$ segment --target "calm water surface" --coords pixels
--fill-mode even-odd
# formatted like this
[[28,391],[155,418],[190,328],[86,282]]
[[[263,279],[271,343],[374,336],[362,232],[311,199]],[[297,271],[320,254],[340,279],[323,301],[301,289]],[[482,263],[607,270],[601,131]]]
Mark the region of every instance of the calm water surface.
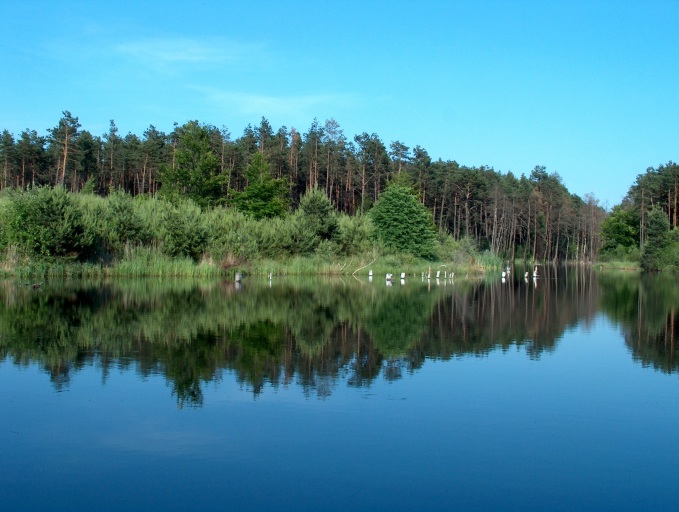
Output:
[[247,278],[239,290],[230,282],[147,281],[47,283],[37,291],[12,281],[0,283],[0,500],[3,510],[629,510],[677,510],[676,455],[679,451],[679,384],[675,351],[679,289],[669,279],[643,280],[636,277],[561,270],[538,280],[425,282],[418,278],[389,287],[381,280],[301,280],[283,277],[270,283]]

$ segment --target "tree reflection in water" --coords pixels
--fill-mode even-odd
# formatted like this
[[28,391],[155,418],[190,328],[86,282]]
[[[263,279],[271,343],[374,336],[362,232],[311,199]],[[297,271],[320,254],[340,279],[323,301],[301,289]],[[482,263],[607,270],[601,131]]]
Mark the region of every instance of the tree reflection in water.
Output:
[[349,279],[280,279],[270,287],[268,282],[249,279],[237,290],[231,282],[159,281],[86,282],[48,283],[39,291],[7,281],[0,286],[0,355],[18,365],[38,364],[45,368],[57,390],[68,386],[77,371],[87,365],[98,367],[105,382],[112,368],[135,370],[141,375],[164,374],[180,407],[203,405],[203,386],[230,373],[257,397],[268,387],[299,385],[307,396],[328,397],[339,383],[364,388],[380,376],[393,381],[420,368],[427,358],[444,360],[469,356],[484,356],[491,351],[522,347],[529,358],[539,358],[544,352],[554,350],[564,331],[583,322],[591,322],[600,308],[624,327],[626,340],[637,360],[669,372],[677,370],[674,352],[679,294],[668,280],[647,280],[632,276],[598,276],[589,269],[546,267],[537,285],[520,277],[506,282],[461,280],[436,286],[414,280],[403,286],[385,287],[383,283],[371,283]]
[[679,289],[671,276],[655,274],[650,274],[638,279],[632,279],[626,276],[616,275],[607,276],[601,280],[606,293],[602,296],[602,308],[608,316],[621,325],[625,341],[634,359],[641,362],[645,366],[649,366],[667,373],[673,373],[679,371],[679,363],[676,356],[676,341],[679,330],[678,322],[679,310]]

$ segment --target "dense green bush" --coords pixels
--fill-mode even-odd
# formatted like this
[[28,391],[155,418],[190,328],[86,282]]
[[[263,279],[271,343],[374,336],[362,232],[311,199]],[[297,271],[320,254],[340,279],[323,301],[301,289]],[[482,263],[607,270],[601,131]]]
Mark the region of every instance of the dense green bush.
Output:
[[337,214],[329,198],[320,190],[316,188],[308,192],[301,198],[299,208],[304,224],[323,240],[330,240],[334,238],[338,229],[338,223]]
[[640,251],[637,245],[629,247],[619,244],[614,248],[608,247],[600,252],[598,260],[602,262],[618,261],[621,262],[640,262]]
[[13,245],[26,254],[48,258],[73,259],[85,259],[93,252],[95,244],[95,235],[84,220],[83,212],[77,199],[62,187],[41,187],[32,190],[12,193],[9,197],[9,201],[3,211],[3,235],[8,245]]
[[471,237],[464,237],[456,241],[453,236],[443,231],[439,231],[438,236],[438,241],[436,254],[438,259],[444,261],[450,261],[462,266],[467,263],[474,257],[478,257],[479,252],[475,242]]
[[436,231],[431,216],[431,212],[417,200],[417,198],[410,188],[399,184],[390,184],[371,211],[370,214],[376,228],[375,232],[378,240],[387,248],[399,252],[407,252],[422,258],[434,259],[436,250]]
[[337,241],[338,249],[338,253],[350,256],[363,253],[370,250],[373,246],[374,232],[374,227],[370,217],[358,215],[353,217],[345,214],[339,216]]
[[660,270],[672,264],[672,256],[671,251],[666,251],[671,244],[669,221],[664,211],[658,207],[653,207],[648,214],[646,220],[646,239],[642,246],[640,264],[642,271],[653,271]]
[[163,251],[170,256],[183,256],[190,257],[195,261],[199,261],[207,249],[209,237],[208,229],[204,225],[200,208],[191,201],[180,201],[177,205],[164,212],[162,233],[163,243]]
[[165,162],[160,168],[162,187],[160,191],[161,196],[173,202],[187,198],[204,207],[218,203],[223,196],[222,188],[225,182],[225,176],[221,174],[219,161],[210,144],[210,127],[194,120],[188,122],[177,129],[178,134],[172,166]]
[[242,191],[232,193],[232,203],[239,210],[257,219],[262,219],[283,216],[288,210],[288,191],[285,181],[281,179],[274,179],[271,174],[269,164],[262,153],[257,152],[252,157],[246,171],[247,187]]
[[232,259],[250,259],[256,257],[258,248],[257,233],[257,222],[252,218],[232,208],[218,207],[205,212],[206,222],[210,234],[209,246],[210,254],[215,260],[220,261]]
[[638,247],[639,239],[639,214],[637,210],[623,207],[622,205],[616,205],[601,223],[601,232],[603,245],[601,252],[621,253],[619,247],[629,248]]
[[[158,246],[163,244],[164,233],[164,223],[166,215],[171,211],[181,208],[182,202],[181,200],[174,204],[173,202],[154,198],[147,196],[137,196],[134,200],[134,210],[141,220],[142,224],[148,232],[149,238],[147,244]],[[188,204],[194,204],[189,200],[184,200]]]
[[[202,208],[192,200],[174,197],[172,201],[141,195],[134,198],[126,193],[112,191],[107,198],[91,194],[70,194],[62,188],[41,188],[25,192],[13,191],[0,193],[0,249],[4,254],[5,264],[17,268],[22,265],[61,265],[65,259],[97,261],[93,272],[110,273],[117,265],[121,274],[146,275],[187,274],[186,265],[200,261],[214,269],[223,269],[264,260],[283,261],[291,265],[299,259],[301,272],[322,270],[335,273],[344,268],[337,260],[358,257],[361,263],[351,263],[357,268],[375,258],[388,267],[391,258],[396,266],[412,263],[420,258],[436,258],[457,264],[467,264],[478,252],[471,239],[456,240],[442,231],[437,239],[431,219],[410,188],[402,185],[392,185],[384,193],[369,215],[338,215],[331,202],[322,191],[312,190],[302,197],[298,211],[278,217],[257,219],[249,213],[220,206]],[[183,260],[181,270],[169,264],[172,259]]]
[[123,192],[115,192],[109,196],[107,217],[108,231],[108,241],[112,248],[119,251],[127,244],[142,245],[147,243],[150,238],[150,226],[146,225],[137,211],[135,207],[135,200],[129,195]]
[[[73,196],[79,202],[84,214],[84,219],[88,227],[95,235],[98,242],[98,258],[106,259],[120,257],[125,249],[130,246],[150,245],[152,241],[152,233],[159,228],[160,224],[152,225],[152,220],[158,213],[146,211],[158,201],[151,201],[145,196],[134,197],[122,191],[114,191],[106,199],[92,194],[80,194]],[[142,205],[147,209],[142,211]]]
[[257,222],[254,230],[257,242],[257,256],[265,258],[283,258],[289,256],[295,252],[295,243],[294,239],[296,228],[293,216],[274,218]]

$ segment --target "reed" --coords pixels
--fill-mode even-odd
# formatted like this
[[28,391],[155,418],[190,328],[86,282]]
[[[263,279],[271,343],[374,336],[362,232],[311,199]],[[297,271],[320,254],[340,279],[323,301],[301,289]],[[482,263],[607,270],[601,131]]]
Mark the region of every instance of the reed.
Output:
[[314,275],[346,275],[367,276],[371,270],[375,277],[391,273],[397,276],[404,271],[408,277],[421,277],[422,273],[426,275],[431,271],[432,277],[440,270],[442,278],[454,271],[457,275],[483,273],[483,268],[476,264],[470,264],[462,265],[455,262],[430,261],[405,254],[393,254],[383,255],[375,251],[356,256],[327,258],[318,255],[308,256],[298,256],[285,259],[260,259],[243,266],[239,269],[254,275]]
[[41,261],[28,263],[15,266],[10,269],[3,268],[3,274],[14,276],[22,281],[41,279],[88,278],[102,277],[104,274],[104,268],[100,265],[92,263],[66,262],[61,261],[57,262]]
[[195,262],[191,257],[169,257],[156,248],[141,246],[128,246],[125,250],[124,257],[105,269],[105,275],[113,277],[214,277],[223,275],[224,271],[211,259],[205,258],[199,262]]
[[477,268],[482,271],[496,270],[502,268],[504,264],[504,260],[498,256],[493,254],[489,251],[485,251],[475,256],[475,263],[471,265]]
[[599,262],[594,265],[594,268],[598,270],[609,271],[613,270],[632,271],[636,272],[640,271],[640,266],[638,262],[634,261],[625,261],[619,260],[617,261],[609,261]]

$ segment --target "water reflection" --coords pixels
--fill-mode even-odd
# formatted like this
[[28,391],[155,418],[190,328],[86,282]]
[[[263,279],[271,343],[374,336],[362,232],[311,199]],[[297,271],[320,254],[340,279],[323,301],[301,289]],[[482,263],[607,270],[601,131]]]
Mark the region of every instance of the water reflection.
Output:
[[532,359],[553,350],[564,331],[582,322],[591,322],[602,304],[607,314],[624,326],[625,338],[636,359],[665,371],[677,370],[674,355],[678,293],[667,280],[647,281],[631,276],[623,279],[604,276],[599,280],[590,270],[546,267],[538,279],[526,281],[522,270],[501,278],[478,283],[463,279],[437,284],[413,278],[402,286],[387,287],[383,281],[288,279],[244,279],[242,283],[146,280],[113,282],[45,284],[39,291],[7,281],[0,286],[0,356],[18,365],[40,364],[58,390],[65,388],[81,367],[91,364],[100,369],[103,382],[114,369],[130,369],[143,376],[163,374],[180,406],[201,406],[205,384],[222,378],[226,371],[235,374],[239,382],[258,396],[266,386],[299,385],[308,396],[328,397],[340,382],[357,387],[369,386],[377,377],[394,380],[421,367],[427,358],[448,359],[519,347]]
[[609,275],[602,278],[602,288],[606,290],[602,298],[602,309],[621,326],[625,341],[634,359],[645,365],[669,373],[679,371],[679,362],[676,356],[676,341],[679,330],[678,322],[679,304],[679,289],[671,276],[663,275],[648,275],[638,279],[631,279],[623,275]]

